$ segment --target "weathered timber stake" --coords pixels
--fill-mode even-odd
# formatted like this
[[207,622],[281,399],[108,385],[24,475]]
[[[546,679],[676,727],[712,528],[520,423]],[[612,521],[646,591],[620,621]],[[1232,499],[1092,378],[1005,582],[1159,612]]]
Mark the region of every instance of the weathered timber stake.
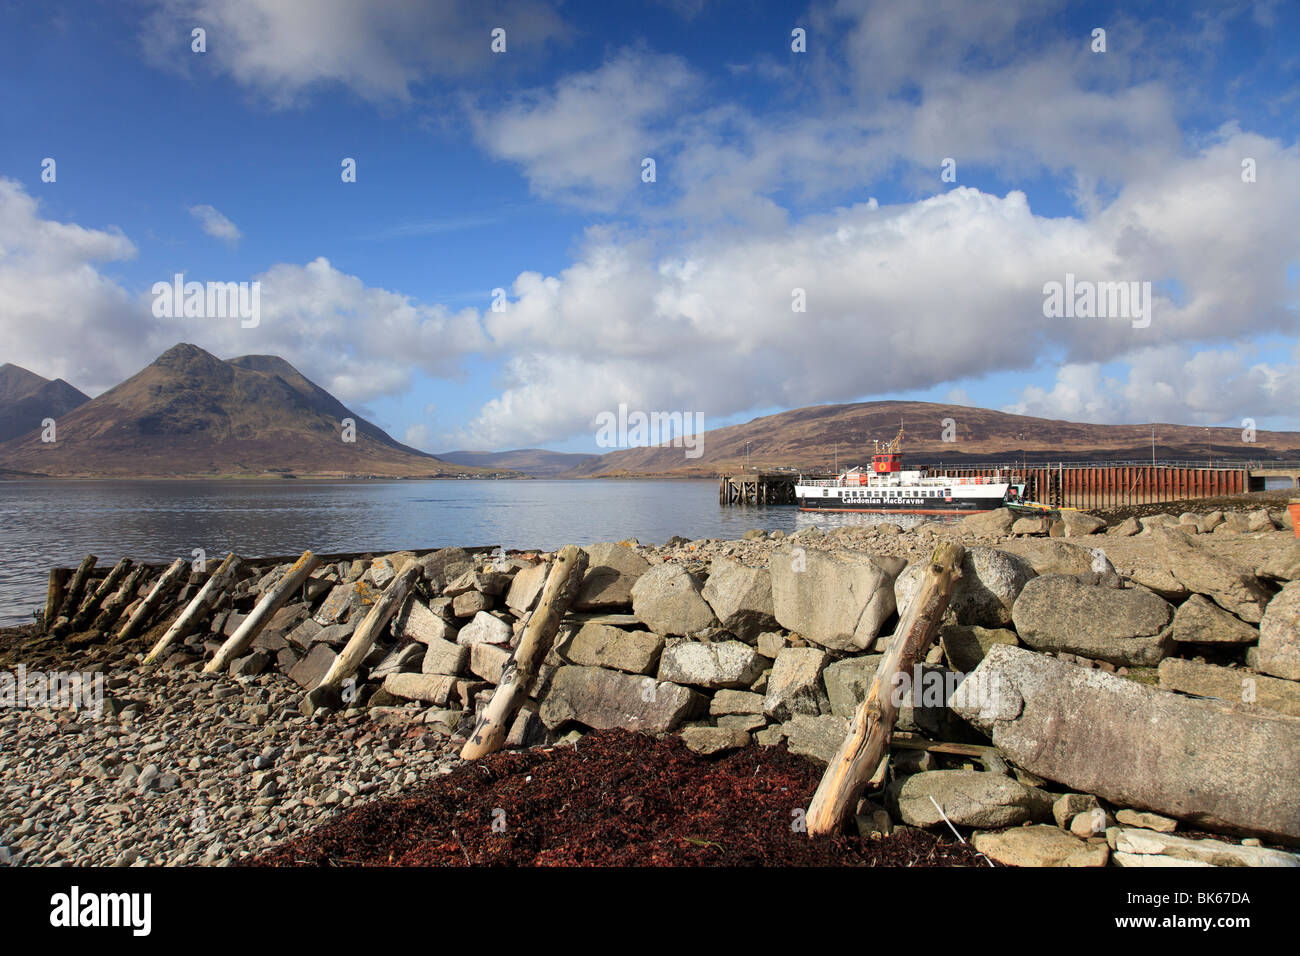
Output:
[[139,632],[146,624],[173,584],[180,576],[188,564],[184,558],[177,558],[160,577],[143,601],[130,616],[119,632],[119,640],[129,639]]
[[93,631],[107,633],[113,626],[126,606],[135,598],[141,582],[148,571],[147,565],[140,565],[133,570],[119,589],[108,599],[99,615],[95,618],[90,628]]
[[96,619],[104,600],[116,592],[133,563],[129,558],[123,557],[110,571],[91,596],[86,599],[71,620],[70,629],[76,631],[84,629],[86,624]]
[[320,682],[318,686],[339,688],[348,678],[352,676],[365,658],[375,640],[404,602],[411,588],[423,573],[419,563],[411,562],[397,577],[393,579],[372,607]]
[[71,569],[63,568],[52,568],[49,574],[47,593],[47,600],[42,619],[42,629],[48,631],[55,621],[65,594],[65,590],[72,573]]
[[539,667],[552,645],[562,619],[579,591],[589,560],[587,552],[570,544],[560,551],[550,571],[540,599],[527,624],[518,646],[504,669],[498,686],[461,753],[463,759],[472,760],[495,753],[504,743],[516,714],[523,703]]
[[319,557],[307,549],[270,591],[266,593],[248,616],[218,650],[211,661],[204,668],[204,673],[220,673],[253,641],[284,603],[294,594],[321,562]]
[[172,642],[189,634],[211,607],[230,585],[242,561],[235,553],[230,553],[216,570],[181,614],[145,657],[143,663],[150,664],[156,661]]
[[846,738],[827,767],[806,814],[807,831],[810,837],[835,834],[854,809],[868,780],[886,755],[899,708],[895,688],[909,685],[895,680],[898,673],[909,679],[913,666],[933,641],[958,579],[965,550],[960,544],[945,543],[936,548],[919,589],[901,621],[887,654],[878,668],[866,698],[853,715]]
[[56,617],[64,616],[69,618],[77,611],[82,593],[87,581],[97,562],[97,557],[89,553],[80,564],[75,574]]

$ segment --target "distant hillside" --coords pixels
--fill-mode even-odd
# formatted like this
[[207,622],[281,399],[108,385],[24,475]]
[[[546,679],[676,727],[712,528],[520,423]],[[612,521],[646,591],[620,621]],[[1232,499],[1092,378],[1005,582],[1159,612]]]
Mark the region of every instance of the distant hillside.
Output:
[[550,478],[558,476],[600,458],[598,454],[566,453],[537,449],[518,449],[500,452],[454,451],[438,454],[441,460],[454,464],[476,466],[492,469],[518,471],[537,478]]
[[52,418],[58,421],[66,413],[90,401],[89,397],[62,379],[49,380],[16,365],[6,363],[0,367],[0,443],[40,428],[43,419]]
[[[254,475],[428,477],[483,473],[480,469],[450,464],[397,442],[381,429],[357,415],[276,356],[246,356],[224,361],[193,345],[182,344],[169,349],[148,367],[102,395],[57,418],[57,443],[43,443],[38,432],[0,443],[0,471],[62,477],[104,476],[155,477]],[[343,419],[355,420],[355,442],[342,441]]]
[[[700,458],[687,459],[683,448],[661,447],[623,449],[606,453],[565,473],[564,477],[610,477],[639,475],[712,476],[744,467],[748,442],[751,469],[790,467],[803,470],[829,470],[835,465],[837,448],[839,465],[869,464],[873,439],[888,441],[897,433],[901,421],[906,431],[903,447],[906,461],[915,464],[955,463],[964,459],[1033,460],[1151,459],[1151,424],[1103,425],[1057,421],[971,407],[922,402],[886,401],[805,407],[705,432]],[[1241,429],[1162,424],[1155,424],[1156,456],[1163,459],[1282,457],[1300,458],[1300,433],[1258,431],[1254,444],[1243,443]],[[945,418],[953,420],[955,441],[944,442]]]

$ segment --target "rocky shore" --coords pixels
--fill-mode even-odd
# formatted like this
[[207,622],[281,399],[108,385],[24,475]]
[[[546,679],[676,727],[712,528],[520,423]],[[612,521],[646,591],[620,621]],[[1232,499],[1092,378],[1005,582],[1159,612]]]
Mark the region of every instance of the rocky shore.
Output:
[[[1104,519],[1075,511],[1051,520],[999,512],[905,530],[892,524],[784,534],[753,531],[736,541],[672,539],[659,547],[628,540],[590,545],[583,585],[509,734],[510,748],[571,746],[591,731],[615,728],[680,738],[699,755],[778,746],[818,766],[833,755],[937,543],[955,539],[967,548],[961,576],[935,645],[910,681],[885,774],[857,808],[854,838],[880,839],[898,827],[957,833],[994,864],[1080,866],[1299,865],[1300,827],[1300,547],[1285,509],[1259,509]],[[238,863],[296,838],[337,812],[465,769],[457,753],[492,694],[542,591],[554,554],[447,549],[333,559],[312,571],[219,675],[199,671],[294,569],[292,563],[247,563],[192,629],[149,665],[143,657],[199,593],[209,575],[191,572],[140,636],[120,640],[115,629],[13,630],[0,639],[0,671],[87,671],[105,675],[100,709],[0,706],[0,863],[141,865]],[[339,689],[317,686],[384,594],[414,566],[416,582],[355,674]],[[151,592],[159,567],[102,598],[126,619]]]

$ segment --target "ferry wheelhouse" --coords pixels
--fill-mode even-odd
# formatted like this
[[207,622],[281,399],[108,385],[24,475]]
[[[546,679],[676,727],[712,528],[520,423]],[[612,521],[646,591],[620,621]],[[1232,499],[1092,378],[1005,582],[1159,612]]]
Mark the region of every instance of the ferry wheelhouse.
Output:
[[1007,505],[1015,506],[1023,503],[1026,485],[1006,473],[990,477],[957,477],[935,474],[928,470],[904,470],[900,445],[904,434],[901,426],[897,436],[887,444],[875,440],[871,469],[852,468],[830,479],[805,479],[801,474],[795,486],[796,501],[801,511],[889,512],[918,514],[941,513],[974,513],[991,511]]

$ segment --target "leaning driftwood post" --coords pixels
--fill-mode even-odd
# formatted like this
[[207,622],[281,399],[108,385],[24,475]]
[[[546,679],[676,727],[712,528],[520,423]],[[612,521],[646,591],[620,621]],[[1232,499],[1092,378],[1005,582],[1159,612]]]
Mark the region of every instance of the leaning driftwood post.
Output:
[[338,687],[354,673],[365,658],[375,640],[404,602],[411,588],[423,572],[419,563],[411,562],[388,586],[370,610],[320,682],[319,687]]
[[65,590],[72,572],[69,568],[52,568],[49,574],[47,593],[47,599],[42,620],[42,626],[44,630],[49,630],[56,620],[58,612],[64,598]]
[[110,630],[126,606],[135,596],[148,569],[146,565],[140,565],[133,570],[119,589],[105,603],[101,612],[93,621],[90,630],[98,632],[106,632]]
[[920,587],[900,623],[888,652],[879,666],[866,698],[853,715],[846,738],[827,767],[807,812],[806,821],[809,837],[834,834],[852,812],[868,780],[886,755],[899,706],[894,690],[899,684],[895,676],[901,673],[910,681],[913,666],[933,641],[957,580],[966,549],[960,544],[945,543],[936,548]]
[[521,707],[539,667],[552,645],[561,621],[578,592],[589,560],[586,552],[570,544],[562,549],[550,571],[540,599],[527,624],[518,646],[504,669],[498,686],[461,753],[463,759],[472,760],[497,752],[505,741],[517,711]]
[[241,559],[232,552],[223,561],[182,613],[155,645],[143,660],[143,664],[150,664],[157,660],[172,642],[187,635],[226,589],[233,579],[241,563]]
[[134,636],[149,619],[172,585],[185,569],[187,563],[184,558],[177,558],[160,577],[143,601],[132,614],[119,632],[119,640],[125,640]]
[[126,576],[126,572],[131,570],[131,558],[123,558],[112,567],[91,596],[82,601],[82,606],[73,617],[73,624],[77,624],[91,615],[105,600],[111,594],[117,591]]
[[84,629],[85,625],[96,618],[97,613],[105,599],[116,592],[123,578],[131,568],[133,562],[124,556],[110,571],[91,596],[84,601],[75,615],[71,618],[70,629],[76,631]]
[[56,617],[61,616],[71,617],[78,609],[81,595],[87,581],[97,562],[97,557],[89,553],[80,564],[75,574]]
[[322,561],[308,549],[300,557],[254,608],[204,668],[203,673],[220,673],[251,643],[285,602],[306,580]]

